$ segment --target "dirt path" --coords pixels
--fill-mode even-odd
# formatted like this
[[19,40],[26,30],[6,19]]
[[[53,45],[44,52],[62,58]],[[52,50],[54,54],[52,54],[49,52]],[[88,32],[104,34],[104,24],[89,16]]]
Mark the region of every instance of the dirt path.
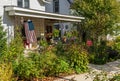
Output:
[[[110,62],[106,64],[102,65],[98,65],[90,64],[89,67],[91,70],[92,71],[94,71],[99,72],[104,71],[111,75],[115,73],[120,73],[120,58],[119,60],[112,62]],[[92,77],[88,75],[90,74],[87,73],[83,73],[85,74],[74,75],[65,77],[61,77],[60,79],[54,80],[57,81],[93,81]],[[86,80],[86,78],[87,78],[87,79]],[[72,79],[74,80],[71,80]]]

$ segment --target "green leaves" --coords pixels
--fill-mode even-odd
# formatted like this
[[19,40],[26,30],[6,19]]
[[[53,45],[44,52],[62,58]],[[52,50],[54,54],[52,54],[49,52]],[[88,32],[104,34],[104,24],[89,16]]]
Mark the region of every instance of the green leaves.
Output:
[[7,44],[7,41],[5,40],[7,40],[5,36],[6,36],[6,32],[3,30],[3,26],[1,24],[1,16],[0,19],[0,56],[2,53],[3,55],[7,48],[6,42]]
[[14,81],[12,80],[13,78],[12,79],[13,74],[12,67],[11,63],[0,63],[0,81]]
[[21,78],[29,79],[33,77],[38,77],[39,75],[39,70],[37,70],[36,66],[34,62],[35,61],[30,60],[32,59],[26,58],[21,58],[21,59],[18,65],[14,70],[15,71],[16,71],[17,76],[19,76]]
[[[15,37],[13,40],[12,39],[8,47],[7,46],[5,50],[7,50],[3,52],[5,53],[3,55],[2,53],[0,59],[1,57],[2,61],[11,62],[17,59],[22,55],[23,55],[24,48],[23,45],[23,41],[21,36],[19,32],[16,32]],[[7,44],[5,42],[3,46]]]
[[81,16],[85,17],[85,19],[82,23],[81,30],[78,31],[82,32],[85,31],[90,33],[87,33],[87,37],[91,37],[92,38],[96,41],[97,41],[99,36],[110,34],[111,34],[111,32],[119,30],[113,27],[116,27],[114,26],[116,23],[120,23],[120,11],[119,13],[120,7],[120,2],[116,0],[74,0],[74,4],[71,6],[73,7],[71,7],[75,14],[73,15]]
[[59,37],[59,32],[61,32],[57,29],[54,29],[53,32],[53,36],[55,37]]
[[77,45],[74,45],[74,44],[70,46],[67,53],[68,53],[68,60],[70,61],[70,65],[74,70],[75,68],[76,73],[79,73],[87,71],[88,67],[87,68],[88,62],[87,52],[83,49],[82,50],[81,46]]

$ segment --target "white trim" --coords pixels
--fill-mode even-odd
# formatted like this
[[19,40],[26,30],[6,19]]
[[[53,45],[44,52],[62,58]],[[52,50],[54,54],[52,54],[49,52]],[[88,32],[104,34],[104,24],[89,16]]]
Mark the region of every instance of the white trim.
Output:
[[[60,18],[54,17],[50,17],[46,16],[34,15],[21,13],[14,13],[13,11],[8,13],[10,14],[8,15],[16,15],[20,16],[31,17],[40,18],[51,19],[64,21],[77,22],[79,21],[78,20],[72,19],[73,20]],[[80,20],[79,20],[80,23],[82,21]]]
[[11,6],[7,6],[9,7],[5,7],[5,11],[8,11],[10,16],[16,15],[25,16],[35,17],[49,19],[53,19],[66,21],[70,21],[81,22],[81,19],[86,19],[83,17],[79,17],[75,16],[65,15],[59,14],[51,13],[40,11],[29,9],[22,8]]
[[44,3],[51,3],[51,1],[49,0],[50,1],[42,0]]

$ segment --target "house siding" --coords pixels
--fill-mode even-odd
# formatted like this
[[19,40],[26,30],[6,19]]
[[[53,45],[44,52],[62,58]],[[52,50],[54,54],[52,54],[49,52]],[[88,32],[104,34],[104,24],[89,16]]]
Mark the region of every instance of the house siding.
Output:
[[[59,0],[59,14],[67,14],[67,16],[70,12],[70,8],[69,10],[70,6],[70,3],[66,0]],[[54,13],[53,10],[53,1],[50,3],[45,5],[46,9],[45,11],[47,12],[51,12]]]
[[44,3],[40,3],[40,0],[30,0],[30,9],[41,10],[41,11],[45,11],[45,4]]
[[59,6],[60,4],[60,14],[67,14],[68,15],[70,11],[69,7],[70,9],[70,5],[68,1],[66,0],[58,0],[60,1]]
[[14,36],[14,19],[7,15],[7,12],[4,11],[4,6],[7,5],[12,5],[13,2],[10,0],[0,0],[0,15],[2,22],[1,20],[2,26],[3,26],[5,31],[6,31],[7,35],[7,39],[9,43],[10,41]]

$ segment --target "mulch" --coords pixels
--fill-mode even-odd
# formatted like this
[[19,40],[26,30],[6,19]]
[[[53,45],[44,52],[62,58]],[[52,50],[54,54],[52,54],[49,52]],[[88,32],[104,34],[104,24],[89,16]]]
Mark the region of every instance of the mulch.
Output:
[[53,81],[57,79],[57,77],[46,77],[48,78],[44,78],[38,81]]

